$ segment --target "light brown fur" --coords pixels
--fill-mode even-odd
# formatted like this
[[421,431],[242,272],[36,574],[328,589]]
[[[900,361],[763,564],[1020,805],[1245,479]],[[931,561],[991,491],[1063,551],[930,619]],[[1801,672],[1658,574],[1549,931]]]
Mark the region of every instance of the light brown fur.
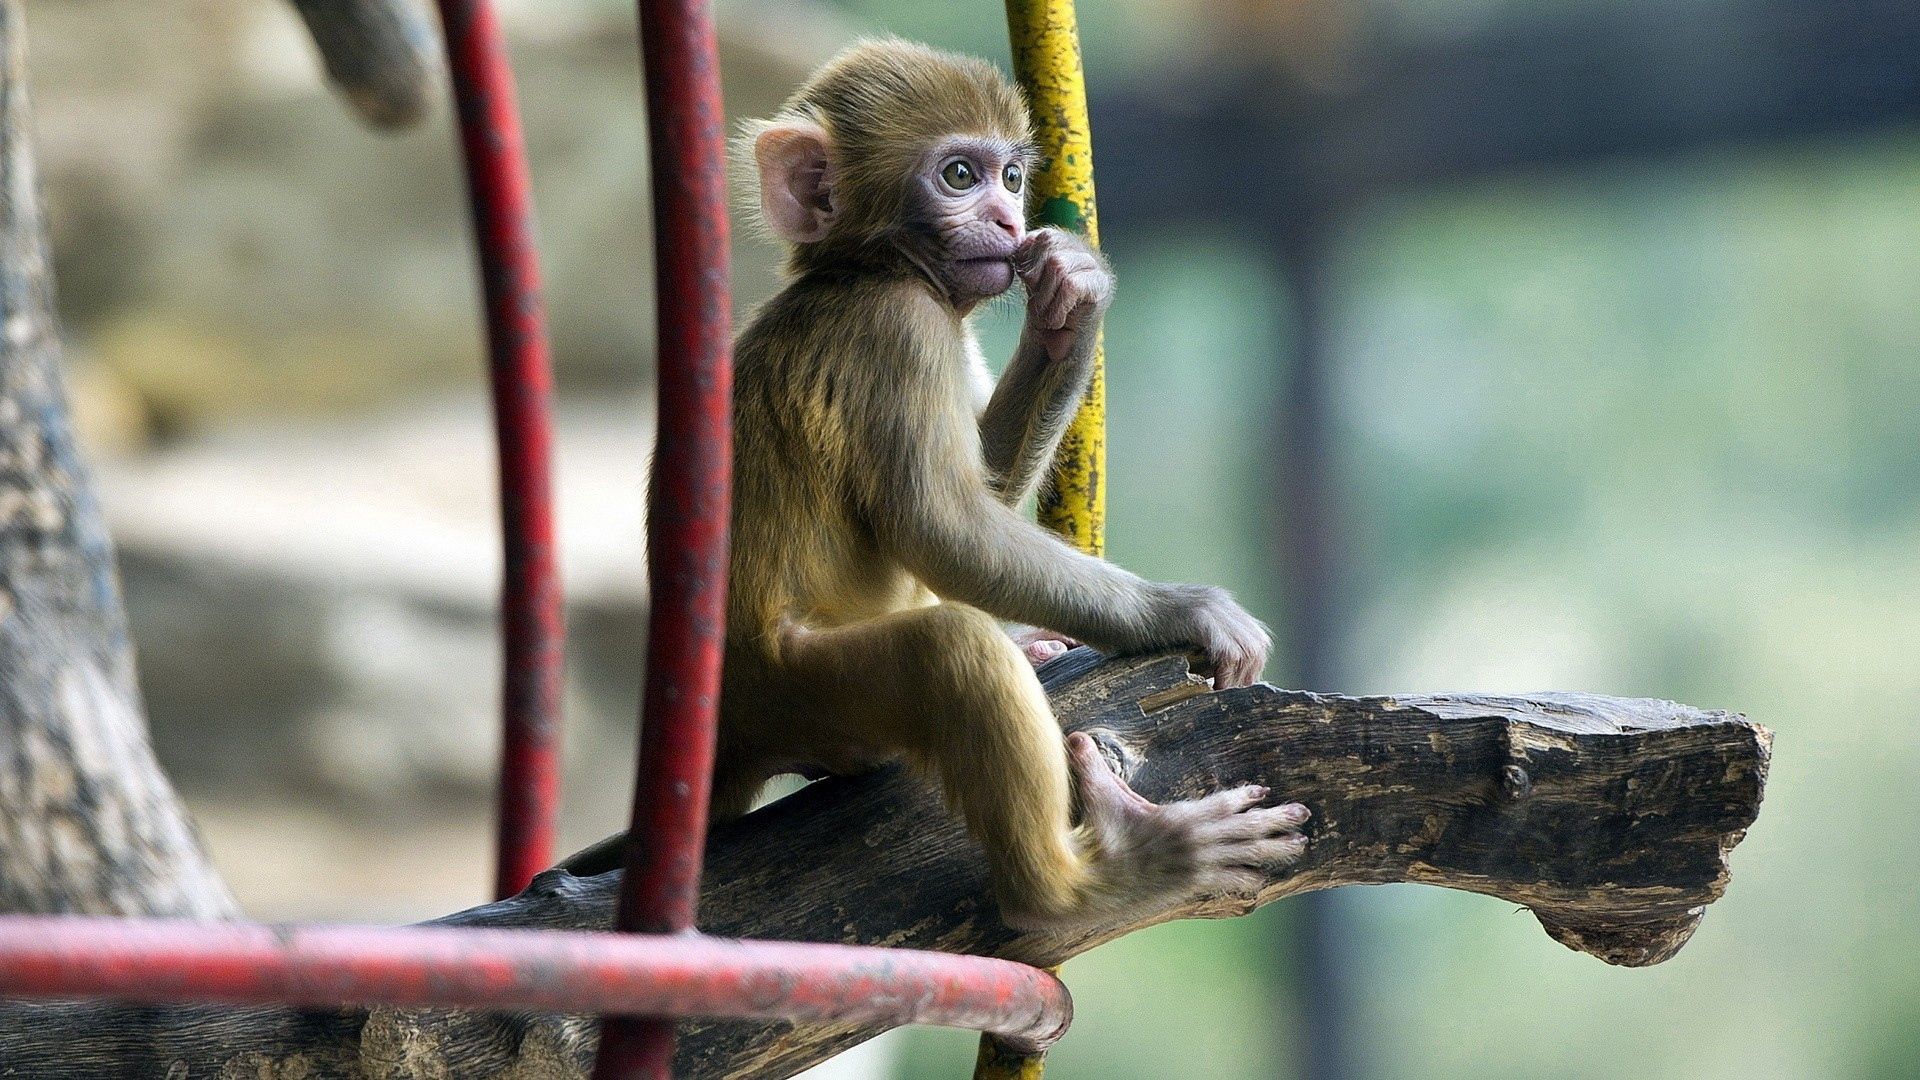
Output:
[[[735,144],[736,173],[753,179],[753,143],[767,129],[797,122],[815,124],[827,133],[837,151],[834,181],[847,203],[837,238],[858,246],[883,235],[901,218],[900,179],[910,171],[930,132],[990,135],[1024,146],[1030,142],[1030,122],[1024,98],[989,63],[894,39],[860,42],[823,66],[770,118],[745,123]],[[845,256],[846,244],[797,245],[790,253],[795,272]],[[758,184],[751,179],[743,187],[757,206]]]

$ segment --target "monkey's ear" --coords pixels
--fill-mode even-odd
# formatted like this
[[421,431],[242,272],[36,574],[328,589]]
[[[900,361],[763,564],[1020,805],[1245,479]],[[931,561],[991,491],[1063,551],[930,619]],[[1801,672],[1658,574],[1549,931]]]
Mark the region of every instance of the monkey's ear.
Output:
[[753,142],[754,157],[758,168],[761,209],[766,225],[782,239],[791,243],[811,243],[825,238],[836,215],[828,160],[829,136],[820,126],[798,120],[767,127],[759,132]]

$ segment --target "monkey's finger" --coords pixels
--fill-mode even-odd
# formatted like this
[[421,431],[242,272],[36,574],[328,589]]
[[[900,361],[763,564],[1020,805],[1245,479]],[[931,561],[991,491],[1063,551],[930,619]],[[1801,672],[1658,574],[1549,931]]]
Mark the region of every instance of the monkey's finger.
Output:
[[1102,269],[1100,263],[1089,251],[1063,251],[1058,255],[1063,271],[1073,276],[1085,274],[1100,273]]
[[1230,654],[1220,653],[1208,654],[1206,661],[1206,670],[1210,674],[1216,691],[1236,688],[1241,685],[1238,681],[1238,668],[1235,660]]
[[1043,309],[1042,320],[1044,326],[1049,329],[1066,329],[1074,311],[1083,298],[1070,280],[1061,279],[1060,284],[1052,291],[1049,299]]
[[1240,661],[1235,676],[1235,686],[1251,686],[1260,679],[1260,672],[1267,663],[1267,657],[1253,650],[1242,650],[1238,655]]
[[1054,303],[1062,309],[1058,316],[1063,326],[1071,322],[1083,322],[1098,305],[1100,293],[1099,267],[1090,265],[1067,273],[1064,284],[1055,297]]
[[1047,273],[1028,285],[1028,305],[1029,319],[1036,321],[1042,329],[1059,329],[1058,325],[1049,324],[1047,314],[1050,310],[1063,282],[1056,276]]
[[1050,329],[1063,329],[1075,324],[1075,315],[1091,308],[1094,295],[1085,273],[1077,274],[1068,273],[1060,276],[1044,311],[1044,324]]
[[1013,263],[1016,269],[1024,277],[1036,272],[1045,261],[1053,248],[1056,234],[1054,230],[1043,228],[1031,232],[1017,245],[1013,254]]

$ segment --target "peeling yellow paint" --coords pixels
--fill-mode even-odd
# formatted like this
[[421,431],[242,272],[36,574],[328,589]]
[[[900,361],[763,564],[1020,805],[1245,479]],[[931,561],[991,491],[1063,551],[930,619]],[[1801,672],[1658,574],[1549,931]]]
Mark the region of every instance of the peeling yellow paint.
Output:
[[[1098,247],[1091,135],[1074,0],[1005,0],[1015,75],[1029,102],[1041,159],[1029,176],[1033,222],[1073,230]],[[1061,441],[1050,477],[1039,498],[1038,519],[1082,551],[1100,558],[1105,550],[1106,389],[1103,335],[1097,334],[1090,383],[1080,408]],[[1015,1055],[990,1037],[982,1036],[974,1080],[1043,1080],[1045,1055]],[[1174,702],[1153,696],[1163,707]]]
[[1044,1076],[1045,1054],[1022,1055],[1008,1051],[990,1036],[982,1036],[974,1073],[974,1080],[1040,1080]]
[[[1012,1050],[990,1035],[981,1035],[974,1073],[974,1080],[1043,1080],[1046,1055],[1044,1051],[1036,1054],[1023,1054]],[[1053,974],[1058,975],[1061,969],[1057,966],[1046,969]]]
[[[1006,6],[1015,75],[1030,103],[1041,160],[1029,177],[1033,224],[1050,224],[1082,234],[1097,248],[1099,240],[1094,193],[1092,146],[1074,0],[1007,0]],[[1060,443],[1050,480],[1040,497],[1039,520],[1086,553],[1102,557],[1105,547],[1106,404],[1104,346],[1097,338],[1091,381],[1082,405]]]

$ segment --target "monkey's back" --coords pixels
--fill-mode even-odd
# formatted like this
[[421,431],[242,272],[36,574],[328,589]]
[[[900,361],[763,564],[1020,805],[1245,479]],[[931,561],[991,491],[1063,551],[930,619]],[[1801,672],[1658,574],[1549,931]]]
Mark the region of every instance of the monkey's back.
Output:
[[[730,575],[729,635],[736,643],[770,647],[773,633],[787,618],[811,626],[832,626],[926,602],[926,590],[885,552],[876,540],[874,508],[886,504],[887,492],[871,490],[875,477],[887,474],[868,460],[887,439],[913,438],[912,428],[944,429],[943,414],[957,411],[971,424],[962,329],[918,284],[859,275],[813,274],[799,278],[755,313],[736,341],[734,411],[735,484]],[[878,434],[871,428],[888,417],[905,430]],[[929,354],[950,362],[927,364]]]

